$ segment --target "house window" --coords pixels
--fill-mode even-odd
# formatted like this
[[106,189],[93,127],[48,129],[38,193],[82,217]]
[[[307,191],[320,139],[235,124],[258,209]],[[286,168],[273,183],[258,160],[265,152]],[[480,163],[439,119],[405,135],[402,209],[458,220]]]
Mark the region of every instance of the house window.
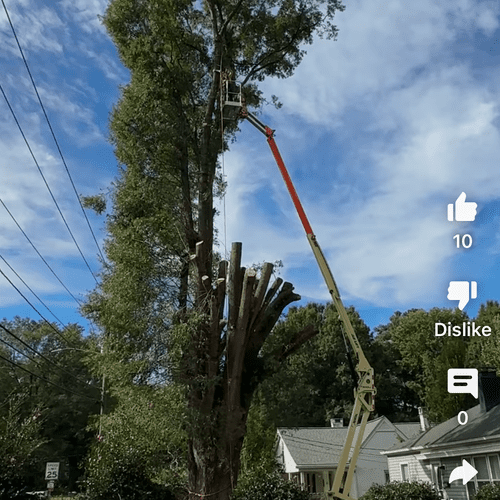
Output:
[[317,492],[316,487],[316,477],[315,473],[308,473],[306,474],[307,488],[310,493],[315,493]]
[[489,458],[490,465],[492,478],[493,482],[500,482],[500,465],[499,456],[497,455],[490,455]]
[[490,480],[487,461],[487,457],[474,457],[474,467],[478,470],[478,474],[476,476],[477,485],[478,489],[490,482]]
[[407,462],[406,464],[401,464],[401,475],[402,481],[409,481],[409,470]]
[[479,489],[487,484],[494,483],[500,483],[500,466],[499,455],[490,455],[471,458],[465,458],[479,471],[475,478],[467,483],[467,487],[469,498],[473,498]]
[[431,476],[434,487],[438,490],[443,490],[444,486],[444,480],[445,466],[436,464],[432,464],[431,469]]
[[385,484],[388,484],[390,481],[390,477],[389,470],[384,470],[385,478]]

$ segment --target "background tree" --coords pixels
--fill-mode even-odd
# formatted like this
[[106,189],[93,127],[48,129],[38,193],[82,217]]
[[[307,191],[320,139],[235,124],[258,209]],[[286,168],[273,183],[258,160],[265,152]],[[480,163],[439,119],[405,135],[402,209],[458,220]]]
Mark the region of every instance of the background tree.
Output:
[[[315,33],[335,39],[337,31],[332,22],[336,10],[343,10],[340,0],[271,0],[264,2],[248,0],[165,1],[114,0],[110,3],[103,21],[117,46],[122,62],[131,70],[131,78],[112,114],[111,130],[117,158],[123,166],[113,192],[113,212],[108,221],[109,238],[106,247],[110,263],[103,273],[101,286],[90,297],[85,312],[104,328],[106,359],[116,367],[108,375],[110,384],[166,383],[174,377],[183,380],[187,386],[188,416],[188,463],[191,498],[214,494],[225,500],[236,483],[247,414],[253,392],[265,374],[259,356],[260,348],[285,305],[298,298],[287,283],[268,305],[259,327],[234,329],[218,319],[222,306],[221,279],[225,279],[224,268],[219,266],[214,244],[214,198],[223,187],[217,159],[236,130],[236,124],[221,123],[221,75],[229,73],[242,82],[247,104],[256,107],[264,101],[256,84],[267,76],[289,77],[304,55],[303,45],[312,42]],[[312,334],[312,329],[297,333],[288,352],[278,349],[268,354],[282,361]],[[181,354],[176,367],[164,346]],[[245,284],[256,283],[255,275],[246,273]],[[245,342],[234,342],[239,335]]]
[[[392,422],[418,421],[418,407],[424,405],[414,388],[414,377],[411,369],[403,363],[402,356],[391,336],[391,323],[384,325],[380,325],[374,329],[374,340],[370,346],[369,351],[370,359],[375,372],[375,381],[377,390],[376,405],[376,414],[385,416]],[[401,313],[395,313],[391,321],[396,322]]]
[[[277,427],[318,426],[330,425],[330,418],[339,417],[349,419],[353,403],[354,381],[347,354],[350,353],[347,338],[344,342],[341,323],[335,308],[331,305],[308,304],[306,307],[290,309],[285,320],[276,325],[273,337],[265,348],[273,349],[275,344],[287,344],[289,338],[309,324],[313,325],[319,334],[302,347],[296,355],[288,359],[276,373],[262,384],[259,393],[259,398],[264,404],[269,422]],[[348,308],[348,315],[365,354],[369,355],[371,339],[370,331],[353,308]]]
[[8,396],[2,407],[7,407],[5,414],[0,420],[0,500],[26,500],[30,498],[26,493],[33,485],[30,473],[32,468],[37,465],[34,453],[44,442],[40,432],[41,422],[41,414],[37,408],[29,416],[23,416],[23,406],[28,397],[26,393]]
[[[342,416],[345,425],[349,420],[353,403],[353,379],[347,354],[350,350],[344,341],[340,322],[337,313],[331,304],[327,306],[311,303],[304,307],[291,307],[286,316],[276,327],[265,349],[272,349],[274,344],[286,345],[295,332],[300,331],[305,325],[312,324],[319,333],[305,344],[294,356],[286,360],[273,375],[262,383],[253,401],[248,420],[248,427],[242,454],[242,472],[246,478],[277,470],[275,453],[276,431],[278,427],[317,426],[330,426],[330,418]],[[418,420],[417,408],[420,404],[417,394],[410,388],[412,378],[409,370],[402,365],[400,353],[391,339],[388,325],[375,328],[375,338],[352,306],[347,312],[357,336],[370,363],[375,370],[377,393],[375,413],[373,417],[384,415],[394,422]]]
[[431,421],[438,423],[452,417],[460,411],[475,405],[475,401],[470,395],[456,394],[450,394],[447,390],[447,369],[466,366],[467,350],[471,337],[435,337],[435,323],[441,323],[462,326],[463,322],[469,321],[467,314],[457,309],[434,308],[429,311],[419,310],[411,310],[404,313],[396,313],[391,319],[388,329],[391,338],[400,354],[402,365],[409,370],[412,381],[407,386],[417,394],[422,405],[426,407]]
[[467,357],[468,357],[467,366],[475,367],[479,368],[484,367],[493,367],[500,371],[500,304],[496,301],[488,301],[480,306],[478,313],[475,319],[476,325],[487,326],[491,327],[492,331],[490,337],[476,337],[471,339],[468,350]]
[[[68,488],[74,489],[78,478],[82,473],[80,463],[88,452],[93,434],[87,430],[89,416],[94,413],[98,413],[100,408],[100,382],[91,376],[83,360],[91,347],[89,338],[83,337],[83,328],[75,324],[69,325],[62,329],[53,324],[17,317],[12,321],[1,321],[4,329],[0,328],[0,343],[3,357],[7,358],[10,362],[0,359],[0,388],[8,387],[12,397],[22,399],[18,410],[20,419],[26,419],[38,414],[42,415],[39,424],[40,438],[45,442],[33,453],[33,460],[28,471],[34,486],[40,489],[46,486],[44,479],[46,461],[56,461],[61,462],[62,483]],[[8,404],[0,406],[0,417],[8,418]]]
[[112,388],[112,392],[117,403],[112,412],[95,418],[92,427],[98,436],[87,459],[86,469],[87,473],[87,498],[91,500],[104,500],[121,497],[130,500],[148,498],[160,500],[167,500],[184,491],[186,476],[186,434],[182,430],[182,421],[185,403],[182,388],[173,384],[163,388],[143,386]]

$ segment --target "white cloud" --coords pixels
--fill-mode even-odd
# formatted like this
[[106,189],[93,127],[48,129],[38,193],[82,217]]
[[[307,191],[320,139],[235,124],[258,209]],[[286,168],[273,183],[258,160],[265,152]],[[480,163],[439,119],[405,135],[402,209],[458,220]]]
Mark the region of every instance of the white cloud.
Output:
[[105,31],[98,17],[100,15],[104,15],[106,8],[108,4],[108,0],[62,0],[60,3],[61,7],[67,11],[70,16],[79,26],[85,33],[92,34],[99,32],[104,33]]
[[102,50],[96,51],[89,48],[89,47],[86,43],[80,42],[78,45],[78,50],[93,62],[103,73],[110,81],[121,83],[128,80],[128,70],[119,64],[118,60]]
[[[47,51],[53,53],[61,54],[63,51],[63,47],[56,35],[64,26],[62,21],[54,10],[46,7],[41,8],[36,3],[32,3],[28,1],[24,1],[8,7],[8,9],[11,20],[22,48],[25,53],[25,56],[29,58],[29,52]],[[0,40],[4,49],[7,49],[12,56],[21,57],[16,43],[4,9],[2,8],[0,14]]]
[[102,142],[105,138],[95,122],[95,115],[93,110],[89,107],[76,101],[70,95],[39,85],[38,91],[45,108],[49,111],[50,110],[59,117],[61,129],[66,133],[71,136],[73,143],[81,147],[87,146],[97,141]]
[[[497,127],[499,96],[494,84],[495,73],[480,82],[470,69],[472,60],[458,60],[454,54],[454,42],[479,30],[488,36],[498,27],[498,4],[465,0],[454,2],[412,2],[395,0],[387,3],[362,1],[350,4],[337,20],[340,29],[339,40],[335,43],[320,41],[314,44],[294,77],[287,81],[273,80],[264,83],[266,94],[276,93],[284,104],[280,112],[273,112],[269,125],[279,131],[278,144],[283,154],[290,159],[288,166],[293,178],[301,178],[300,191],[314,229],[333,270],[343,296],[365,300],[379,306],[405,305],[417,302],[427,306],[438,300],[455,255],[452,238],[458,229],[446,221],[446,207],[465,189],[470,199],[479,202],[497,198],[500,191],[498,167],[500,137]],[[311,261],[311,253],[297,217],[293,214],[283,181],[268,172],[273,160],[262,137],[261,146],[238,145],[233,152],[231,167],[236,172],[229,185],[228,202],[236,222],[228,224],[229,239],[243,241],[254,261],[281,258],[289,272]],[[314,156],[318,135],[319,130],[332,141],[332,162],[322,166],[321,181],[330,173],[332,182],[323,182],[323,189],[311,192],[305,172],[312,173],[314,165],[297,163],[307,149]],[[254,197],[264,186],[272,190],[272,198],[290,224],[287,229],[264,217]],[[315,299],[327,299],[326,291],[309,283],[297,290]],[[338,158],[336,149],[340,144],[351,152]]]
[[339,115],[348,106],[371,106],[387,92],[398,86],[406,84],[412,71],[449,58],[456,39],[470,36],[471,30],[479,28],[489,33],[498,26],[499,5],[495,3],[476,2],[472,0],[434,2],[430,0],[415,2],[408,0],[395,0],[388,2],[377,2],[362,0],[348,5],[344,13],[337,14],[336,22],[340,30],[337,42],[317,39],[293,77],[285,83],[281,80],[268,80],[263,86],[267,93],[278,95],[283,103],[283,112],[299,115],[311,123],[329,127],[338,121]]

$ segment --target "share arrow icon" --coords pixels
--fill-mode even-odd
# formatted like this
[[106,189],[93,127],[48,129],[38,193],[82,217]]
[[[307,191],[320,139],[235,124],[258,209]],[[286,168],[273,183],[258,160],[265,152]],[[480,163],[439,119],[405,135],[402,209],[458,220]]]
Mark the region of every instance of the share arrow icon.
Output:
[[464,459],[462,459],[462,466],[457,467],[452,471],[448,482],[451,483],[456,480],[462,479],[464,485],[474,477],[479,472],[475,468]]

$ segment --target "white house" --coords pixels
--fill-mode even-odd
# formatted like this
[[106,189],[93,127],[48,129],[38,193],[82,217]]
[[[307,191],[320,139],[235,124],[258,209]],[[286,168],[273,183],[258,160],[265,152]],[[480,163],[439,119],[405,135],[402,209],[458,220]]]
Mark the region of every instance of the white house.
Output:
[[[347,433],[347,427],[342,426],[342,419],[333,419],[332,427],[298,428],[278,428],[277,460],[283,465],[285,473],[289,479],[300,484],[311,493],[321,496],[321,492],[330,490]],[[354,498],[358,498],[366,492],[372,484],[385,484],[389,479],[387,460],[380,452],[389,449],[398,443],[420,434],[421,430],[419,423],[407,423],[393,424],[385,417],[380,417],[367,423],[359,455],[355,469],[351,494]]]
[[[491,483],[500,483],[500,380],[492,372],[482,372],[479,378],[479,405],[467,411],[467,420],[463,414],[459,423],[458,415],[432,428],[420,436],[406,441],[383,453],[388,459],[390,481],[423,481],[432,483],[444,499],[455,500],[471,500],[481,486]],[[463,458],[479,472],[465,486],[460,479],[449,484],[450,474],[455,468],[463,466]]]

